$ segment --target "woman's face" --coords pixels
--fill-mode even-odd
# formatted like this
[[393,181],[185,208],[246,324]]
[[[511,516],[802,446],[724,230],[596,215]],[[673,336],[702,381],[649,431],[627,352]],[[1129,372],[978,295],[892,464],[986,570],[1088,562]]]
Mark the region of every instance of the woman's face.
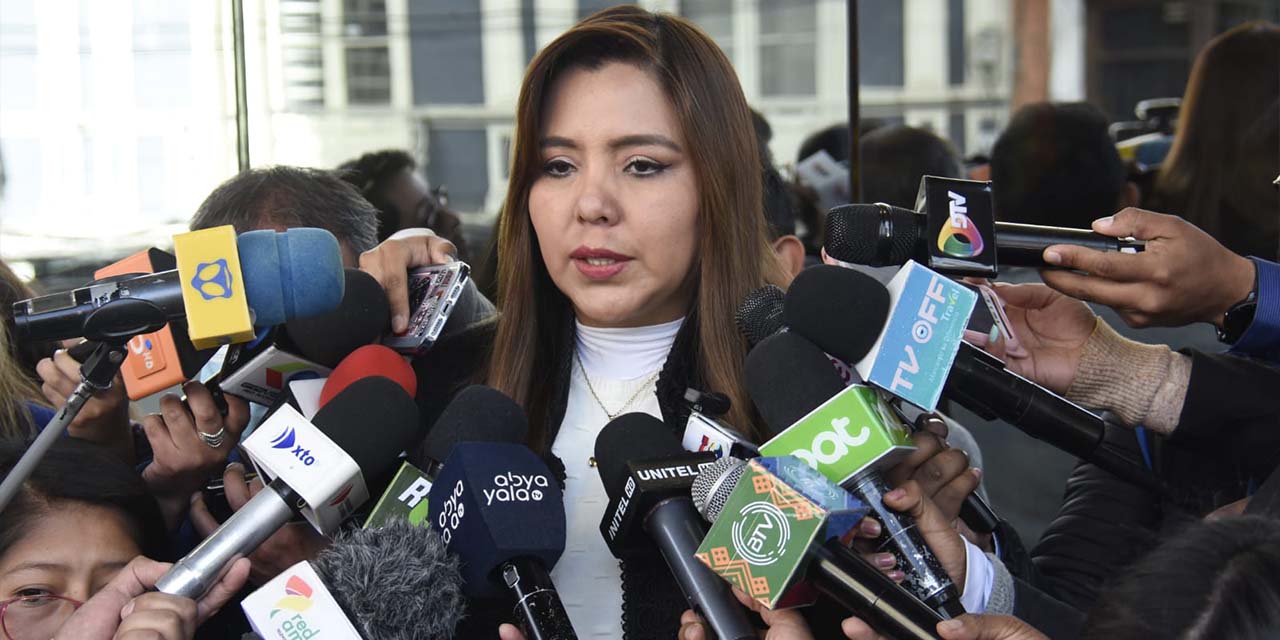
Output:
[[[114,577],[116,573],[140,552],[126,517],[119,510],[83,503],[55,502],[46,513],[36,518],[23,536],[0,557],[0,601],[28,595],[59,595],[83,602]],[[11,610],[4,615],[7,626],[16,612]]]
[[571,301],[578,319],[588,326],[624,327],[656,324],[682,318],[689,305],[693,280],[690,276],[697,246],[698,185],[675,112],[662,89],[647,71],[625,63],[609,63],[594,70],[579,68],[562,73],[547,95],[540,141],[542,168],[529,193],[529,211],[543,259],[554,283]]

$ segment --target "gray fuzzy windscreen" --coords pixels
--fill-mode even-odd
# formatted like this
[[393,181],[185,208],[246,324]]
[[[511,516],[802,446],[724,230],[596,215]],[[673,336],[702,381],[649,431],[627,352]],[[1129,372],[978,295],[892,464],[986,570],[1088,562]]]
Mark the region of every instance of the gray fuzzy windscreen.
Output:
[[427,526],[414,526],[402,518],[387,521],[381,528],[342,531],[312,564],[336,600],[365,640],[431,640],[451,638],[466,609],[457,558],[449,553],[436,533]]

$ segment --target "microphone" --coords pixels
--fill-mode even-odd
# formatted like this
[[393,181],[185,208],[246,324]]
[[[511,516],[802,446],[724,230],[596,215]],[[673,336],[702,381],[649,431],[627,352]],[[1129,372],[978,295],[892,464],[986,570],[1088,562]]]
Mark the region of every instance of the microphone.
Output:
[[735,314],[735,323],[741,333],[752,347],[769,336],[785,329],[783,314],[784,291],[775,285],[769,284],[754,290],[746,295]]
[[284,406],[254,431],[242,445],[265,477],[275,476],[264,488],[157,581],[158,591],[197,599],[204,594],[231,560],[250,553],[299,511],[322,533],[328,534],[369,496],[364,478],[383,475],[417,436],[418,424],[417,406],[396,382],[374,376],[353,383],[307,422],[290,407]]
[[370,275],[355,269],[345,269],[343,275],[344,291],[340,302],[329,312],[301,319],[295,319],[265,330],[254,341],[231,346],[216,380],[224,391],[267,406],[277,404],[286,390],[295,382],[326,377],[346,357],[360,347],[378,341],[388,323],[389,305],[379,284]]
[[13,303],[16,335],[23,340],[56,340],[79,337],[95,340],[121,342],[137,334],[154,332],[171,320],[186,317],[189,340],[198,349],[213,348],[223,344],[253,340],[253,326],[277,325],[292,317],[316,315],[333,309],[342,298],[341,256],[335,237],[322,229],[298,228],[282,232],[252,231],[236,237],[230,225],[174,236],[178,269],[111,281]]
[[[126,344],[128,349],[120,371],[130,400],[137,400],[192,379],[215,353],[215,349],[197,350],[188,338],[185,318],[175,318],[155,332],[135,335]],[[139,274],[176,269],[176,261],[173,255],[155,248],[148,248],[96,271],[94,277],[99,281],[111,278],[131,277]],[[84,342],[68,351],[76,360],[84,362],[97,346],[97,342]]]
[[[942,617],[844,546],[840,532],[855,527],[867,507],[848,503],[854,499],[793,458],[760,458],[747,463],[727,456],[711,464],[698,475],[691,490],[696,506],[707,521],[715,523],[698,551],[700,560],[770,608],[792,606],[809,584],[869,623],[876,630],[892,638],[940,640],[934,629]],[[845,511],[838,510],[843,496]],[[802,574],[806,581],[797,583]]]
[[[828,213],[824,249],[829,256],[843,262],[880,267],[902,265],[910,259],[945,272],[948,265],[930,259],[932,241],[927,230],[927,215],[881,203],[846,205],[834,208]],[[1058,244],[1076,245],[1100,251],[1134,253],[1145,249],[1145,241],[1110,237],[1086,230],[1002,222],[994,222],[994,249],[1000,265],[1042,268],[1057,268],[1043,261],[1043,252],[1047,247]],[[936,243],[942,253],[960,259],[968,259],[982,252],[983,240],[974,229],[967,229],[975,238],[959,244],[947,245],[947,239],[953,235],[948,227],[939,236]],[[956,272],[963,275],[988,275],[957,267]]]
[[295,564],[246,597],[240,604],[254,631],[265,638],[298,638],[335,637],[389,640],[444,640],[451,637],[465,610],[457,559],[447,553],[437,534],[427,527],[414,527],[401,518],[389,521],[382,527],[342,531],[314,560]]
[[747,390],[774,436],[760,447],[761,456],[793,455],[869,504],[883,527],[876,547],[892,552],[905,576],[904,587],[947,618],[964,614],[958,591],[908,515],[894,511],[883,504],[883,495],[891,490],[882,473],[915,449],[909,433],[871,387],[856,385],[846,387],[830,365],[825,353],[795,332],[784,332],[766,339],[748,354],[745,370]]
[[470,597],[494,597],[505,592],[516,598],[515,614],[523,620],[526,634],[532,640],[569,640],[577,637],[549,574],[565,549],[566,527],[562,492],[544,462],[523,444],[484,442],[461,442],[454,446],[427,498],[432,506],[431,527],[439,533],[446,546],[462,560],[463,591]]
[[354,350],[339,363],[324,382],[319,399],[319,406],[322,407],[354,382],[372,375],[380,376],[393,380],[412,398],[416,395],[417,385],[416,374],[405,358],[390,348],[380,345],[368,344]]
[[613,555],[619,559],[644,558],[656,548],[662,555],[691,608],[705,619],[721,640],[755,639],[757,635],[743,608],[723,581],[694,556],[705,531],[688,492],[700,468],[716,458],[709,453],[687,453],[660,420],[644,413],[630,413],[614,418],[597,436],[594,451],[598,472],[609,499],[600,529]]
[[363,638],[378,639],[431,640],[452,638],[458,623],[466,611],[458,558],[449,553],[439,535],[428,526],[414,526],[402,518],[386,521],[381,527],[347,530],[339,533],[332,542],[313,562],[314,567]]
[[493,388],[482,385],[471,385],[459,392],[443,411],[426,436],[413,462],[434,478],[438,475],[444,461],[456,445],[461,442],[524,443],[528,432],[528,422],[523,409],[509,397]]
[[[1002,361],[962,341],[950,368],[934,373],[946,375],[941,394],[963,405],[986,419],[1000,418],[1030,435],[1077,457],[1092,463],[1126,481],[1162,493],[1164,487],[1136,461],[1103,445],[1104,423],[1099,417],[1054,393],[1006,369]],[[866,336],[879,336],[876,346],[892,337],[896,344],[909,344],[912,340],[903,336],[890,336],[896,326],[885,322],[891,314],[864,304],[867,297],[884,296],[884,286],[872,278],[853,270],[827,267],[822,287],[793,287],[788,294],[786,305],[787,319],[793,330],[813,341],[822,350],[852,362],[877,355],[870,347]],[[889,360],[896,363],[898,355],[893,353]]]

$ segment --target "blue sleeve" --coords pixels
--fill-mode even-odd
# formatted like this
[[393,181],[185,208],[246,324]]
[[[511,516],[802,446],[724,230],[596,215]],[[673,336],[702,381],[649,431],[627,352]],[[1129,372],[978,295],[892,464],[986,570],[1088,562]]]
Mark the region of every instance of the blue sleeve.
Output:
[[1250,257],[1256,266],[1258,291],[1257,304],[1255,315],[1250,325],[1232,348],[1229,353],[1253,357],[1275,363],[1280,363],[1280,264],[1255,257]]

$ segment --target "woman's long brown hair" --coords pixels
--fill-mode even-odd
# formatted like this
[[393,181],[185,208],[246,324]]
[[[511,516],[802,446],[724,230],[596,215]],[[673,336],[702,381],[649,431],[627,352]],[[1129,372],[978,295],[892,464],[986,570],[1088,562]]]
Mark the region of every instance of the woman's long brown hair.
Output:
[[597,67],[609,62],[631,63],[651,73],[670,99],[678,118],[697,181],[699,250],[693,272],[698,336],[697,375],[708,388],[729,395],[734,406],[727,419],[757,438],[762,434],[754,423],[741,372],[747,347],[731,320],[739,303],[748,292],[766,282],[784,284],[783,271],[769,246],[763,213],[759,152],[747,103],[729,61],[711,38],[690,22],[674,16],[656,14],[634,7],[612,7],[586,18],[550,43],[531,62],[520,90],[511,173],[498,234],[498,304],[501,315],[489,367],[488,383],[523,405],[530,420],[530,445],[549,450],[550,418],[555,396],[550,384],[561,358],[575,347],[563,330],[573,314],[569,300],[555,287],[542,260],[527,208],[530,188],[541,172],[540,139],[547,91],[565,70]]
[[1273,260],[1280,254],[1280,200],[1272,183],[1280,171],[1280,26],[1264,22],[1250,22],[1233,28],[1210,41],[1195,60],[1183,98],[1175,138],[1159,174],[1151,204],[1160,211],[1181,215],[1237,253],[1251,253]]

